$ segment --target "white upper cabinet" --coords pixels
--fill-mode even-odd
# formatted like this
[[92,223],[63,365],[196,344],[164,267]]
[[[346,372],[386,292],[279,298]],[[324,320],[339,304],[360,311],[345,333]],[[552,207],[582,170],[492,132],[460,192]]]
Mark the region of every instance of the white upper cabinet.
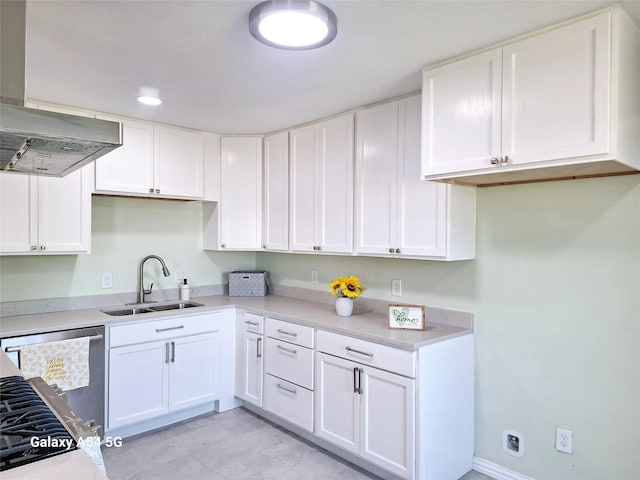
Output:
[[154,130],[152,124],[125,119],[98,116],[102,119],[120,121],[123,126],[123,145],[96,161],[96,175],[95,186],[97,191],[121,192],[126,193],[148,195],[154,184]]
[[60,178],[4,173],[0,173],[0,255],[47,254],[66,254],[89,253],[91,245],[91,195],[93,188],[93,163]]
[[263,203],[263,248],[267,250],[284,251],[288,250],[289,223],[288,219],[289,203],[289,136],[287,131],[279,134],[264,137],[264,151],[263,168],[264,180]]
[[155,192],[164,196],[192,198],[201,199],[203,195],[204,184],[203,175],[203,136],[201,132],[191,131],[161,126],[154,126],[154,180]]
[[425,175],[470,170],[486,167],[491,158],[500,157],[501,151],[501,51],[497,49],[432,70],[425,71],[423,77],[422,131],[423,167]]
[[420,181],[420,96],[418,95],[360,110],[356,116],[357,133],[356,137],[355,208],[355,252],[359,254],[450,260],[471,259],[475,254],[475,188]]
[[155,197],[202,199],[204,195],[204,163],[203,156],[204,142],[202,133],[178,128],[156,125],[134,120],[98,115],[98,118],[123,122],[123,146],[96,160],[96,192],[119,193]]
[[219,248],[223,249],[244,250],[258,250],[262,248],[261,237],[262,205],[262,137],[240,137],[229,136],[221,138],[221,198],[219,204],[220,223]]
[[638,131],[640,127],[640,102],[638,92],[640,81],[639,30],[619,8],[610,11],[541,33],[423,72],[422,143],[422,174],[424,179],[442,179],[476,185],[482,185],[623,173],[640,168]]
[[348,253],[352,252],[353,225],[353,114],[347,114],[290,131],[290,187],[289,246],[292,251],[305,252]]

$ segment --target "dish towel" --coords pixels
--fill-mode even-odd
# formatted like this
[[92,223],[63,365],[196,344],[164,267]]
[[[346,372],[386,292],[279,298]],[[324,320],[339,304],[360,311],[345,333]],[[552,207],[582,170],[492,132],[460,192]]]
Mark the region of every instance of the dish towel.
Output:
[[49,384],[55,384],[64,391],[75,389],[88,386],[90,378],[89,369],[89,336],[73,339],[22,346],[20,350],[20,368],[25,378],[41,377]]

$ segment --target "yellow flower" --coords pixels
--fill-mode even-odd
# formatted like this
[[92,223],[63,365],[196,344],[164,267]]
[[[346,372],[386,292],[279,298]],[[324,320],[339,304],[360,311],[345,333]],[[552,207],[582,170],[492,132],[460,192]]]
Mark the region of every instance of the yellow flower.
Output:
[[344,297],[354,299],[361,295],[361,294],[365,289],[361,284],[359,278],[354,276],[347,276],[345,277],[339,277],[329,283],[331,294],[337,297]]

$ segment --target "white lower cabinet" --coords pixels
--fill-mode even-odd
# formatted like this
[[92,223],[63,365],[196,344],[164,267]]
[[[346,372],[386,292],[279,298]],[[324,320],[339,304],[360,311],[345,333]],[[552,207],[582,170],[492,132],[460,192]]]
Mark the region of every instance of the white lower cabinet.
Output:
[[[474,452],[474,337],[470,334],[446,339],[411,350],[406,350],[341,334],[319,330],[287,321],[245,314],[239,316],[238,326],[255,332],[238,332],[239,346],[244,340],[245,350],[238,358],[236,382],[236,396],[244,399],[247,406],[265,416],[324,448],[375,473],[383,478],[401,478],[409,480],[456,480],[471,470]],[[262,377],[262,406],[255,400],[258,394],[248,395],[250,385],[259,386],[255,376],[248,376],[248,371],[262,371],[250,357],[262,351],[265,371]],[[265,338],[261,348],[247,340],[250,334]]]
[[415,465],[414,457],[415,425],[414,416],[415,380],[347,360],[318,352],[317,368],[316,413],[315,434],[322,438],[364,458],[370,462],[405,478],[413,478]]
[[267,317],[265,330],[267,335],[265,346],[265,367],[263,408],[308,431],[313,431],[314,419],[313,415],[314,365],[315,352],[311,347],[313,343],[314,329],[273,319]]
[[179,317],[148,322],[114,326],[110,328],[108,391],[108,428],[112,429],[159,417],[177,411],[219,400],[226,395],[227,381],[222,378],[228,375],[222,372],[223,357],[229,355],[225,344],[233,330],[233,324],[226,325],[225,314],[216,312],[190,317]]
[[245,401],[260,407],[262,406],[263,386],[263,329],[264,317],[247,313],[239,313],[237,317],[236,350],[236,373],[235,395]]

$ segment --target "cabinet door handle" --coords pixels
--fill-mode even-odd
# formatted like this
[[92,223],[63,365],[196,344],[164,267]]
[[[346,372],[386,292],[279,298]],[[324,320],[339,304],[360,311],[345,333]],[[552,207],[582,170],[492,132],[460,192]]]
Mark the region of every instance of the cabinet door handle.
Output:
[[506,156],[501,159],[501,165],[508,165],[508,164],[510,160],[509,156]]
[[358,371],[358,367],[354,367],[353,370],[353,386],[354,390],[353,391],[354,393],[358,393],[359,392],[358,381],[358,376],[359,378]]
[[171,327],[163,328],[156,329],[156,333],[159,333],[173,330],[182,329],[184,328],[184,325],[180,325],[180,326]]
[[389,253],[394,253],[394,249],[392,248],[390,248],[388,249]]
[[494,157],[492,159],[491,157],[490,163],[491,161],[491,165],[498,165],[500,161],[498,158]]
[[261,358],[262,356],[261,346],[262,338],[258,338],[256,344],[256,354],[257,358]]
[[149,193],[154,193],[154,189],[153,188],[149,188]]
[[171,343],[171,363],[175,363],[175,343],[173,340]]
[[395,253],[399,254],[401,253],[401,249],[397,248],[395,249]]
[[297,337],[297,333],[293,332],[283,331],[285,330],[278,329],[277,332],[281,334],[290,336],[295,337]]
[[355,353],[366,356],[371,358],[373,357],[373,353],[369,353],[354,349],[347,345],[346,350],[349,352]]
[[165,363],[170,363],[170,347],[169,342],[166,342],[165,345]]
[[363,370],[362,368],[358,368],[358,392],[359,394],[363,394],[362,383],[362,376]]
[[284,386],[283,385],[278,383],[276,386],[277,386],[277,388],[287,392],[296,396],[297,392],[295,389],[286,388],[288,387]]
[[31,251],[35,251],[37,250],[37,246],[33,245],[30,247]]
[[160,193],[160,189],[155,189],[155,193],[159,193],[158,194]]
[[295,355],[297,354],[297,350],[287,348],[281,345],[277,345],[277,349],[293,355]]

